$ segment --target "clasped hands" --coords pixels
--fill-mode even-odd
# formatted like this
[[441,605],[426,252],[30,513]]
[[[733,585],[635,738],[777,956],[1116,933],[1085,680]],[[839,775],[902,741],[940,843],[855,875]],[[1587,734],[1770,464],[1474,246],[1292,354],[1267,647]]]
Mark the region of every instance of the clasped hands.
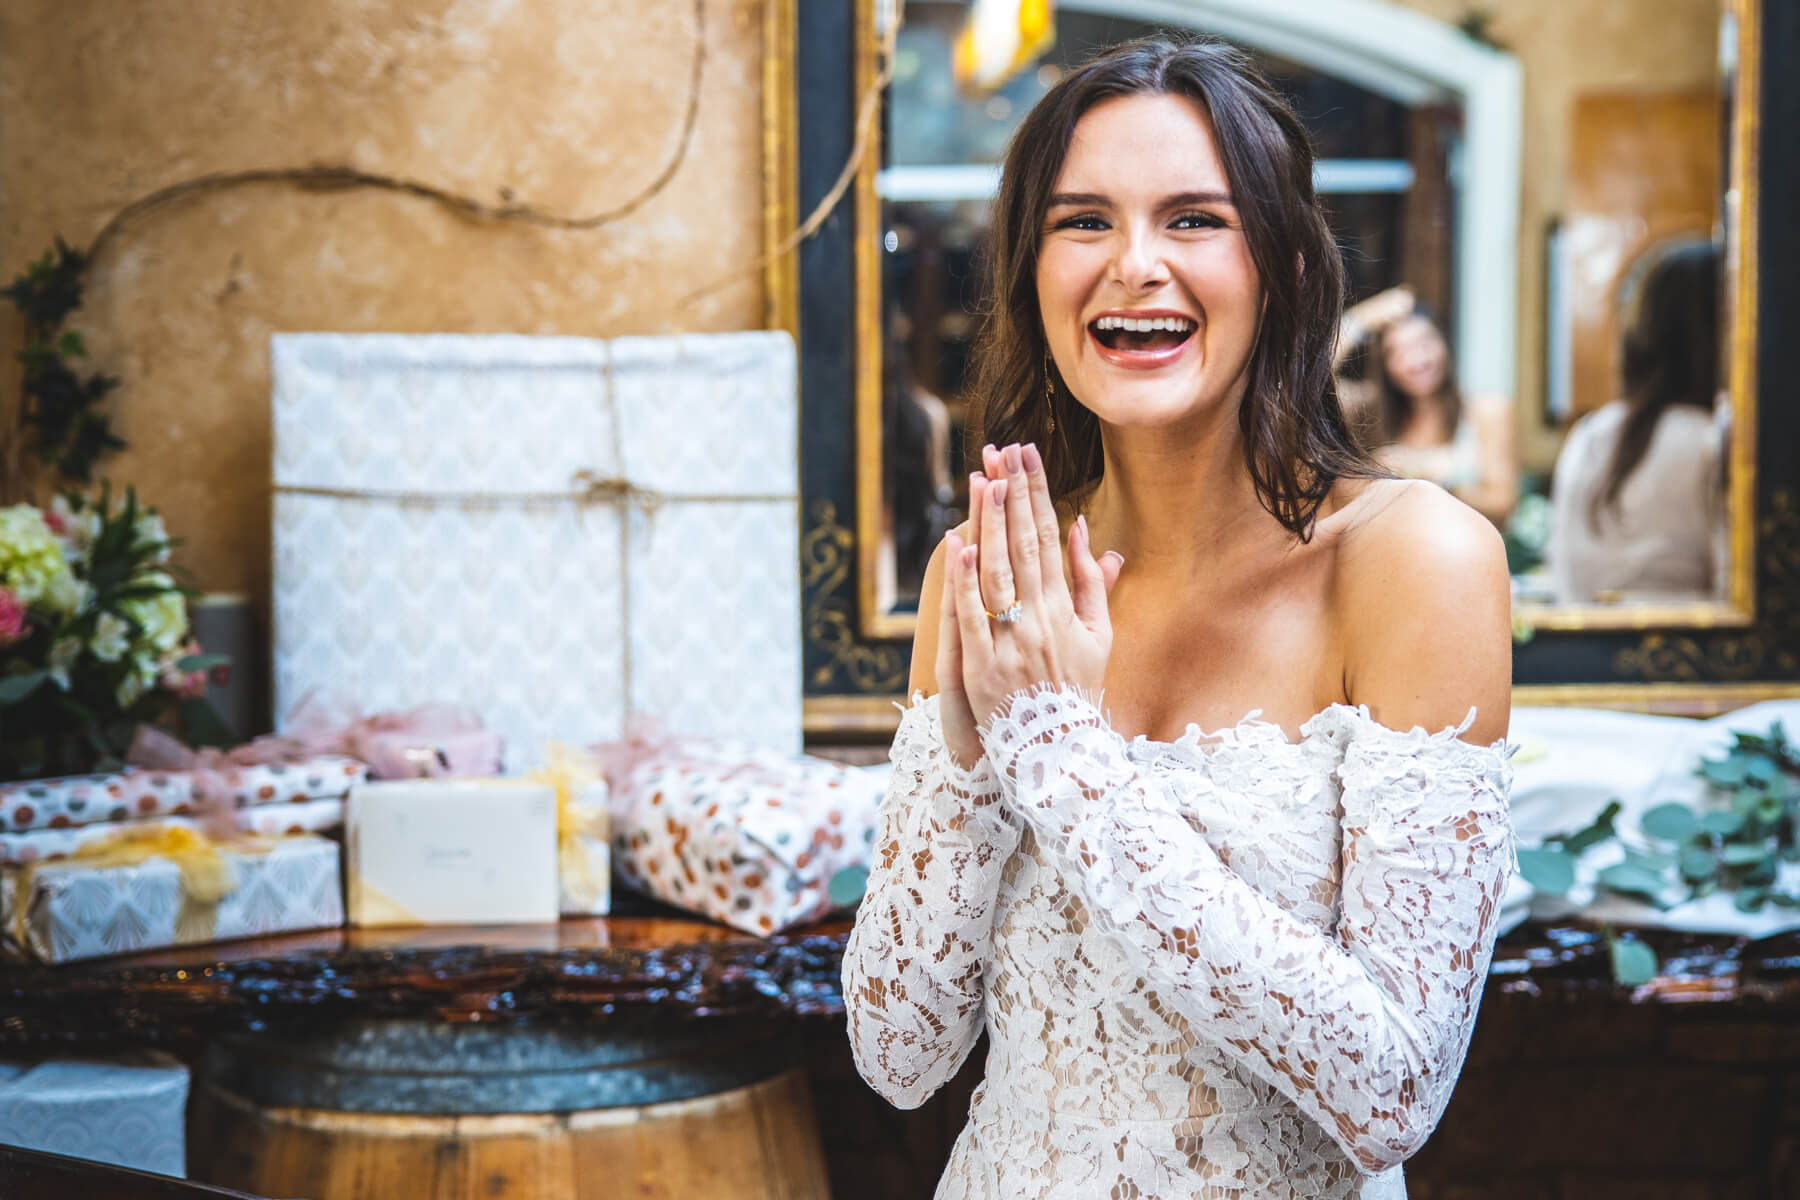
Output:
[[[947,534],[936,670],[945,747],[962,767],[972,767],[983,754],[977,726],[991,720],[1014,694],[1042,685],[1068,685],[1099,692],[1113,641],[1107,599],[1124,561],[1115,551],[1096,559],[1090,543],[1085,517],[1078,517],[1069,530],[1065,560],[1062,535],[1038,449],[1030,444],[983,448],[984,472],[970,476],[969,542],[958,530]],[[996,619],[1007,611],[1018,605],[1015,619]]]

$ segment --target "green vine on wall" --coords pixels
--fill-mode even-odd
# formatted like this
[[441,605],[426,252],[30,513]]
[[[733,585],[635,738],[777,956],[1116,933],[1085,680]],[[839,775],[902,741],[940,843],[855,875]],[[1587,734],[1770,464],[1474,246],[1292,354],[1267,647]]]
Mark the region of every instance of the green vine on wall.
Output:
[[[86,357],[86,347],[79,331],[64,328],[69,317],[81,307],[87,257],[58,238],[54,247],[1,292],[20,312],[25,322],[25,344],[17,356],[22,365],[20,426],[26,448],[66,481],[89,483],[98,458],[124,446],[101,403],[120,383],[116,377],[98,373],[82,375],[75,364]],[[6,462],[7,475],[16,475],[20,463]]]

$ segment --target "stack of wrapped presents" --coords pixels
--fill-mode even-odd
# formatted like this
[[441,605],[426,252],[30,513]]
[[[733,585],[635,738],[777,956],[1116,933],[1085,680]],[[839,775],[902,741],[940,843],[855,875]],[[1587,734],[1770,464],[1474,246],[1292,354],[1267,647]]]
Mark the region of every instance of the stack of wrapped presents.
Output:
[[[0,929],[10,947],[48,962],[337,924],[351,924],[537,919],[608,912],[612,877],[749,932],[767,932],[824,915],[832,873],[866,863],[879,785],[875,777],[802,757],[796,363],[786,334],[756,333],[605,340],[554,337],[283,334],[273,338],[273,707],[288,717],[275,737],[232,754],[176,750],[132,759],[162,768],[0,785]],[[617,746],[641,728],[655,728],[657,748],[609,771],[576,747]],[[378,715],[321,738],[318,696]]]

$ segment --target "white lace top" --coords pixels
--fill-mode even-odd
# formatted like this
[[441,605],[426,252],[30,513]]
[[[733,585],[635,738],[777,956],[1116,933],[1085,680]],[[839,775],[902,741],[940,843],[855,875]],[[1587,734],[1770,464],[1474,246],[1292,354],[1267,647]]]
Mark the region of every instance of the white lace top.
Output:
[[1404,1196],[1398,1165],[1424,1142],[1446,1105],[1466,1051],[1494,942],[1496,917],[1514,860],[1506,805],[1511,776],[1503,742],[1487,749],[1458,740],[1461,730],[1394,732],[1352,706],[1333,705],[1307,722],[1297,743],[1255,715],[1215,736],[1192,727],[1178,742],[1125,741],[1086,698],[1065,689],[1020,695],[983,735],[985,757],[972,774],[958,770],[943,747],[936,697],[917,701],[901,719],[868,888],[844,957],[843,986],[853,1053],[863,1077],[896,1106],[916,1107],[957,1072],[984,1025],[990,1036],[987,1070],[936,1196],[940,1198],[1231,1198]]

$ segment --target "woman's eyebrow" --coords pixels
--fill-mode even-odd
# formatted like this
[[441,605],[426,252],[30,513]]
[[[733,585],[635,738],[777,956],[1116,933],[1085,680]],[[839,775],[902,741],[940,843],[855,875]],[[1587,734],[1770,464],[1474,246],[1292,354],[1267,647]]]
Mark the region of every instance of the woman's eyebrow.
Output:
[[[1233,204],[1229,192],[1213,190],[1199,190],[1175,193],[1163,198],[1159,207],[1169,208],[1201,204]],[[1054,193],[1048,198],[1047,207],[1081,206],[1108,207],[1113,203],[1105,194],[1082,192]]]

